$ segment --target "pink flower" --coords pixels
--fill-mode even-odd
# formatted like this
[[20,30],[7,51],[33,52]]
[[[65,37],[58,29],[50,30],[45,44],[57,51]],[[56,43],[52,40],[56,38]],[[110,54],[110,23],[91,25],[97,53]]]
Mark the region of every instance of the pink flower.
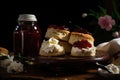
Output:
[[105,30],[110,31],[111,30],[113,25],[115,25],[115,21],[114,18],[113,20],[111,16],[107,15],[101,17],[99,17],[98,22],[98,23],[102,29],[107,29]]

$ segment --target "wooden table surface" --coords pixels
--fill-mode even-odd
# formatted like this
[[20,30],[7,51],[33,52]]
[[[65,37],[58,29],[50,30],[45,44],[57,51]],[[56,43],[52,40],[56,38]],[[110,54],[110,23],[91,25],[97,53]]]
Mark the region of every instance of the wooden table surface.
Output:
[[[0,80],[17,80],[15,79],[20,80],[120,80],[120,75],[108,75],[108,74],[106,75],[98,73],[97,69],[99,68],[95,66],[96,57],[94,62],[94,58],[93,61],[91,59],[91,58],[80,59],[68,58],[70,59],[62,58],[57,58],[56,60],[52,60],[48,58],[49,59],[47,59],[41,58],[37,59],[39,63],[40,62],[42,62],[42,63],[34,65],[24,65],[24,72],[20,73],[7,73],[6,69],[0,67]],[[105,57],[106,58],[102,59],[102,62],[106,62],[109,63],[110,59]],[[90,62],[85,60],[88,59],[92,62]],[[43,62],[44,60],[46,62]],[[36,61],[34,62],[38,62],[37,61]],[[99,57],[98,58],[99,60]],[[47,63],[48,62],[50,63]]]
[[97,71],[97,69],[89,69],[81,71],[82,70],[67,70],[69,71],[65,70],[66,71],[62,70],[58,70],[56,71],[45,69],[47,70],[43,69],[36,69],[38,68],[34,69],[36,68],[32,69],[34,68],[29,68],[23,72],[21,73],[7,73],[6,69],[0,68],[0,80],[17,80],[15,79],[20,80],[120,80],[120,76],[114,76],[100,75]]

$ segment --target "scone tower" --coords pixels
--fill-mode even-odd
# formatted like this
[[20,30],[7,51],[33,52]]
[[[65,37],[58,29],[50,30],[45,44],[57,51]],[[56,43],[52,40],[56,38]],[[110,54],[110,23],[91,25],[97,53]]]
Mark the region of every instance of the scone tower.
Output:
[[94,46],[94,39],[92,35],[87,31],[86,30],[81,28],[76,30],[71,31],[67,28],[64,27],[66,26],[62,26],[50,25],[47,29],[45,36],[46,40],[47,39],[46,41],[44,40],[41,46],[39,54],[42,56],[59,56],[67,54],[71,56],[95,56],[96,52],[96,48]]
[[65,53],[70,53],[71,49],[71,46],[68,42],[70,34],[70,32],[68,28],[65,28],[65,26],[62,26],[50,25],[47,29],[45,36],[45,38],[48,40],[44,40],[42,43],[39,54],[42,56],[59,56],[67,54]]

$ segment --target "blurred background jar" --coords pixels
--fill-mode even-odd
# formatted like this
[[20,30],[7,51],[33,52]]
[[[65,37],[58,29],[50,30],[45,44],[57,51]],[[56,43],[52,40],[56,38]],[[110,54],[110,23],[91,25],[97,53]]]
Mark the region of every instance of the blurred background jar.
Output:
[[29,58],[38,56],[39,50],[41,43],[41,30],[37,23],[37,19],[35,15],[33,14],[20,14],[18,18],[18,24],[15,28],[13,32],[13,50],[15,54],[16,55],[20,55],[24,57],[28,57]]

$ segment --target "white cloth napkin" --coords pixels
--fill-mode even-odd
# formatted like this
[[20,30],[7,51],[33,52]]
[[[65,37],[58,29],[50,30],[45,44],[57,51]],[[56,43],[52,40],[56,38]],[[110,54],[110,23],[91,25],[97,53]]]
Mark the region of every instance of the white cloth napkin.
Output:
[[120,52],[120,38],[115,38],[111,40],[110,41],[101,43],[96,46],[96,49],[99,51],[104,51],[112,55],[116,54],[116,53]]

